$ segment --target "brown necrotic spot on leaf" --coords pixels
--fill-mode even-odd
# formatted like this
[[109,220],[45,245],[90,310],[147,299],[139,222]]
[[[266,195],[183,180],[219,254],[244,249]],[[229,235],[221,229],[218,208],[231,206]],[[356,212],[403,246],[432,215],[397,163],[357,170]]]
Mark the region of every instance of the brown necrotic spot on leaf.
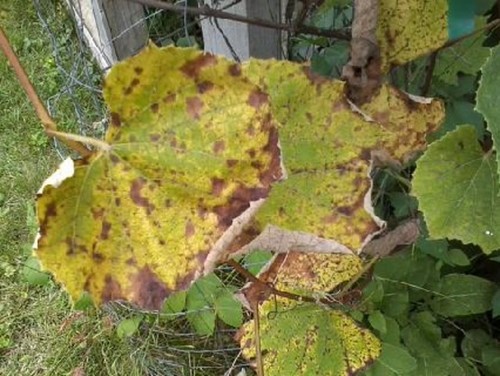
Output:
[[308,67],[303,67],[303,72],[311,83],[315,85],[320,85],[324,83],[329,81],[326,77],[319,75],[311,71],[312,70]]
[[149,200],[141,195],[141,191],[146,184],[146,181],[142,178],[139,177],[132,182],[129,194],[133,202],[138,206],[146,208],[148,215],[155,209],[155,206],[149,202]]
[[111,230],[112,224],[106,221],[104,221],[103,220],[102,225],[100,236],[101,239],[104,240],[108,239],[110,230]]
[[185,229],[185,237],[188,239],[195,235],[195,228],[191,220],[190,219],[186,222]]
[[104,214],[105,211],[104,208],[91,208],[90,211],[92,214],[92,218],[94,218],[94,220],[100,220]]
[[229,74],[234,77],[237,77],[241,75],[241,68],[239,64],[234,64],[229,67]]
[[97,252],[92,252],[92,260],[97,263],[102,263],[105,259],[105,257],[101,254]]
[[134,72],[138,75],[142,74],[143,70],[143,68],[141,67],[135,67],[134,70]]
[[174,93],[169,93],[171,94],[167,94],[163,99],[164,103],[173,103],[176,99],[176,94]]
[[256,89],[250,93],[249,97],[247,101],[248,104],[256,109],[258,109],[269,102],[269,99],[267,94],[263,92],[259,89]]
[[280,180],[283,176],[281,165],[281,158],[279,146],[279,138],[278,131],[274,126],[270,130],[267,144],[264,146],[263,150],[271,156],[271,161],[270,161],[268,169],[261,172],[259,176],[261,184],[265,186],[268,186],[274,182]]
[[213,145],[213,152],[216,154],[221,154],[225,149],[225,144],[224,140],[217,140]]
[[152,134],[150,135],[150,139],[152,142],[156,142],[160,140],[161,136],[162,135],[156,134]]
[[150,266],[144,266],[132,279],[134,301],[141,307],[155,310],[160,309],[165,298],[170,294],[169,290],[149,267]]
[[226,165],[230,168],[232,168],[236,166],[238,162],[238,160],[233,159],[229,159],[226,161]]
[[105,285],[102,291],[101,297],[103,302],[110,302],[108,301],[123,299],[124,297],[122,293],[120,284],[110,275],[108,274],[105,278]]
[[158,113],[159,109],[159,104],[157,103],[153,103],[150,107],[151,111],[154,113]]
[[131,82],[129,86],[128,87],[124,89],[124,94],[127,95],[131,94],[134,88],[140,84],[140,80],[138,78],[134,78]]
[[226,186],[226,182],[222,179],[216,178],[212,178],[212,191],[211,191],[214,196],[219,197],[221,196]]
[[199,120],[201,115],[201,110],[203,106],[203,103],[199,97],[190,97],[186,99],[187,112],[192,119]]
[[181,71],[190,78],[196,78],[200,73],[202,69],[215,65],[217,61],[216,57],[212,55],[208,54],[203,54],[192,60],[187,62],[181,67]]
[[197,89],[200,94],[203,94],[207,92],[213,88],[214,86],[214,84],[212,82],[208,81],[204,81],[197,84]]
[[119,114],[115,112],[111,112],[110,117],[111,115],[111,125],[115,127],[120,127],[121,125],[121,118]]

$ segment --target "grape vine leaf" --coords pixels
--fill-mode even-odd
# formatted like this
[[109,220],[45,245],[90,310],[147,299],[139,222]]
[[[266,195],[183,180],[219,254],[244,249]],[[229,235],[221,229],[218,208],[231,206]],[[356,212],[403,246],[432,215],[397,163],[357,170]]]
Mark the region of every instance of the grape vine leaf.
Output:
[[[472,36],[461,41],[439,52],[434,70],[433,75],[449,85],[458,85],[458,73],[471,74],[476,74],[488,58],[490,54],[489,48],[482,45],[486,39],[486,34],[483,32],[476,36]],[[476,30],[483,28],[486,24],[486,17],[479,17],[476,22]]]
[[[437,128],[443,117],[443,108],[440,102],[413,98],[386,85],[382,87],[373,101],[355,109],[344,96],[344,83],[314,76],[305,66],[289,62],[253,60],[244,66],[191,49],[157,48],[150,44],[142,53],[115,66],[106,79],[104,97],[110,109],[111,121],[102,149],[85,159],[65,162],[64,181],[45,183],[38,201],[40,232],[37,254],[45,268],[51,270],[75,300],[85,291],[91,294],[97,304],[122,298],[146,308],[159,309],[164,298],[173,292],[185,289],[198,277],[209,272],[260,207],[265,204],[255,223],[259,231],[272,224],[291,230],[295,229],[333,240],[357,252],[382,224],[371,212],[369,173],[374,157],[404,161],[408,154],[424,147],[426,134]],[[275,186],[266,204],[273,184],[285,179],[287,173],[289,179]],[[285,156],[287,172],[283,170],[281,154]]]
[[480,246],[484,252],[488,254],[500,247],[500,203],[498,183],[497,163],[491,152],[484,153],[477,139],[474,127],[465,125],[447,134],[439,140],[431,144],[425,153],[417,162],[417,167],[414,175],[412,193],[418,198],[420,209],[423,213],[427,224],[430,236],[435,239],[444,238],[458,239],[465,243],[472,243]]
[[498,152],[500,141],[500,111],[498,98],[500,97],[500,77],[498,73],[500,69],[500,46],[497,46],[491,49],[491,54],[481,69],[482,73],[476,100],[477,101],[476,110],[482,114],[486,120],[488,129],[491,133],[495,147],[497,151],[496,155],[497,165],[500,160],[500,156]]
[[[374,361],[380,353],[380,344],[377,338],[367,330],[358,327],[354,320],[341,312],[322,309],[315,304],[307,303],[303,304],[279,297],[275,300],[269,300],[263,303],[259,310],[259,334],[263,361],[264,373],[269,376],[280,375],[308,375],[341,376],[354,374]],[[245,358],[250,360],[256,357],[255,346],[254,323],[253,320],[244,325],[240,330],[237,336]]]
[[[261,232],[269,223],[288,230],[309,232],[321,237],[334,240],[357,254],[383,224],[373,213],[371,202],[371,186],[370,171],[375,159],[385,163],[393,159],[402,163],[414,152],[425,147],[427,134],[437,129],[443,118],[443,108],[440,102],[411,97],[387,85],[382,86],[371,102],[354,111],[344,96],[344,83],[313,75],[306,67],[288,62],[252,61],[244,67],[244,72],[255,83],[264,88],[271,98],[272,111],[277,120],[284,125],[280,129],[280,142],[287,178],[274,186],[268,198],[255,217],[255,232]],[[297,275],[297,284],[315,286],[314,292],[335,282],[337,270],[329,265],[337,262],[335,258],[330,260],[328,255],[311,254],[307,256],[307,262],[302,262],[297,254],[293,254],[284,266],[278,258],[271,261],[276,265],[269,265],[266,269],[275,269],[289,276]],[[309,281],[304,280],[303,275],[309,275]],[[332,281],[327,283],[328,272]]]
[[425,1],[417,0],[406,0],[402,1],[382,0],[379,4],[378,13],[379,17],[376,34],[380,50],[382,72],[388,72],[392,66],[404,64],[443,46],[448,39],[448,0]]
[[[381,221],[373,215],[370,199],[366,199],[371,187],[369,172],[374,159],[381,158],[385,163],[392,158],[403,163],[409,155],[425,147],[427,134],[437,129],[443,118],[443,107],[440,102],[411,97],[385,84],[370,102],[354,110],[344,95],[344,83],[314,75],[304,66],[288,62],[282,62],[253,60],[244,67],[246,76],[269,93],[273,115],[283,125],[280,129],[280,144],[286,171],[286,179],[275,185],[269,197],[257,214],[256,220],[260,228],[272,224],[288,230],[309,232],[325,238],[334,239],[357,253],[373,232],[378,230]],[[405,142],[401,143],[401,137],[405,137]]]
[[158,48],[150,44],[142,53],[113,67],[105,81],[104,96],[111,112],[111,122],[105,138],[110,147],[81,160],[65,162],[67,179],[56,183],[49,179],[38,198],[38,216],[40,227],[37,254],[44,268],[50,270],[75,300],[85,291],[89,292],[97,304],[111,300],[124,299],[146,308],[159,309],[164,298],[174,291],[187,288],[196,277],[203,274],[245,220],[244,216],[253,211],[268,194],[271,183],[281,177],[280,157],[275,122],[270,113],[268,96],[240,75],[236,65],[226,60],[191,49]]

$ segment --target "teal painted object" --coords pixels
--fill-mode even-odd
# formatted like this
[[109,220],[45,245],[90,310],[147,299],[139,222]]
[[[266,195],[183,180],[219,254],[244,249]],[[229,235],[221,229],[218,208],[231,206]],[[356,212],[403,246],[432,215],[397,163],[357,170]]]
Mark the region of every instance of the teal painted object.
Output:
[[475,17],[476,1],[466,0],[448,0],[448,4],[449,8],[448,13],[448,39],[453,40],[459,38],[470,33],[474,30],[475,23],[474,18]]

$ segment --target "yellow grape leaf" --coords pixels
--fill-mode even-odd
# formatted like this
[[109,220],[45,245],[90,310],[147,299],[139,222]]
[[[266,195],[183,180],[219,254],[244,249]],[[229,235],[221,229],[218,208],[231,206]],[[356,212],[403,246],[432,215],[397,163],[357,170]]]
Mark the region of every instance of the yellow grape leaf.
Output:
[[[192,49],[158,48],[150,46],[140,54],[114,67],[106,80],[104,95],[110,109],[111,123],[106,136],[106,146],[88,158],[76,161],[61,184],[47,184],[38,200],[38,214],[41,227],[37,253],[44,267],[53,272],[75,299],[88,291],[97,303],[115,299],[125,299],[148,308],[157,308],[171,292],[184,289],[197,277],[211,270],[245,225],[263,204],[255,220],[260,231],[270,224],[289,230],[301,231],[335,241],[357,252],[379,228],[380,222],[371,212],[369,173],[374,156],[404,160],[411,152],[424,148],[426,134],[437,128],[443,117],[443,108],[439,102],[419,102],[388,86],[383,86],[373,101],[355,110],[344,97],[344,83],[314,76],[305,66],[289,62],[254,60],[243,66]],[[315,268],[333,262],[322,256],[309,262]],[[286,165],[287,180],[270,187],[285,178],[282,162]],[[319,285],[329,285],[322,276]]]
[[257,214],[256,220],[261,227],[272,224],[288,230],[309,232],[322,237],[332,239],[358,252],[366,241],[380,227],[372,213],[370,194],[371,182],[369,173],[373,157],[393,158],[402,162],[413,153],[424,148],[426,135],[436,129],[444,118],[443,107],[440,102],[410,97],[394,88],[384,85],[373,99],[356,113],[344,96],[344,82],[315,76],[304,66],[289,62],[253,60],[243,67],[245,74],[269,93],[273,115],[283,125],[280,129],[280,142],[287,179],[274,186],[268,199]]
[[[279,297],[265,301],[259,309],[259,335],[265,376],[284,375],[310,375],[337,376],[352,375],[370,364],[379,356],[381,347],[377,338],[367,330],[361,328],[348,316],[341,312],[324,309],[314,304],[307,303],[303,304],[283,298]],[[245,358],[252,361],[256,357],[255,344],[255,325],[253,320],[243,325],[237,336]]]
[[196,277],[210,270],[218,256],[250,215],[269,192],[271,183],[282,176],[276,126],[270,111],[268,96],[242,76],[239,67],[226,60],[191,49],[159,48],[151,45],[138,55],[114,66],[105,81],[104,96],[111,114],[111,123],[104,139],[110,146],[84,159],[66,163],[67,179],[57,183],[48,181],[38,199],[38,217],[40,225],[40,237],[36,253],[45,269],[50,270],[69,292],[74,301],[84,292],[89,292],[97,304],[111,300],[124,299],[146,308],[159,309],[164,298],[174,291],[187,288]]
[[448,41],[448,0],[423,1],[419,0],[381,0],[379,4],[377,29],[376,34],[380,51],[382,73],[388,72],[392,66],[405,64],[418,57],[429,53],[443,46]]

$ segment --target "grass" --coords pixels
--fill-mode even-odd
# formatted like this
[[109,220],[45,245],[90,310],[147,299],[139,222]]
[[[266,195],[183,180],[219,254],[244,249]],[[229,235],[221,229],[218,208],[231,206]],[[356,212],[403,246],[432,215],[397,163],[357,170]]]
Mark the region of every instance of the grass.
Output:
[[[113,375],[221,375],[230,367],[238,350],[222,351],[230,347],[236,348],[229,335],[223,333],[211,338],[202,338],[193,334],[185,318],[165,321],[160,315],[142,313],[144,318],[138,331],[129,337],[121,338],[117,332],[117,326],[125,319],[136,316],[138,312],[121,304],[108,306],[101,310],[76,311],[72,308],[67,296],[49,277],[45,283],[29,284],[24,273],[31,270],[26,264],[31,258],[31,247],[37,228],[34,213],[36,192],[44,179],[54,170],[68,152],[47,139],[33,110],[4,58],[0,56],[0,297],[0,375],[70,375],[74,376]],[[94,135],[101,135],[92,125],[104,117],[100,96],[94,91],[79,87],[65,72],[71,71],[72,75],[89,86],[98,87],[100,78],[88,57],[75,50],[76,40],[71,22],[65,13],[62,2],[40,2],[51,8],[37,10],[53,20],[48,31],[37,17],[37,12],[32,3],[21,0],[0,0],[0,23],[43,100],[48,102],[55,114],[59,129]],[[54,55],[54,41],[58,49]]]

